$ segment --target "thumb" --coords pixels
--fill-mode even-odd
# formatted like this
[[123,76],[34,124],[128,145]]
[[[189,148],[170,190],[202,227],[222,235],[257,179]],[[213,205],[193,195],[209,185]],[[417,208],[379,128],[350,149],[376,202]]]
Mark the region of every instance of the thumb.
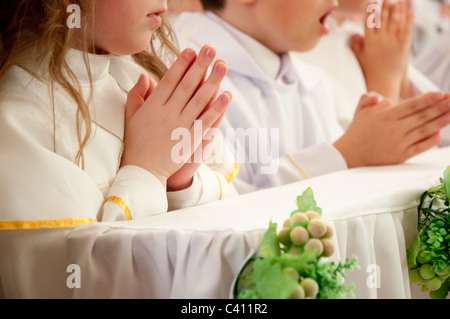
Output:
[[127,98],[125,113],[126,119],[131,118],[138,110],[143,104],[145,100],[148,96],[148,92],[150,88],[151,83],[149,78],[145,75],[141,74],[137,82],[133,88],[129,92]]
[[363,109],[377,104],[384,100],[384,97],[376,92],[369,92],[367,93],[362,95],[362,96],[355,111],[355,115],[357,114]]
[[362,35],[358,34],[354,34],[350,37],[349,41],[349,45],[351,49],[354,53],[357,58],[359,59],[359,57],[361,54],[363,50],[364,44],[364,38]]

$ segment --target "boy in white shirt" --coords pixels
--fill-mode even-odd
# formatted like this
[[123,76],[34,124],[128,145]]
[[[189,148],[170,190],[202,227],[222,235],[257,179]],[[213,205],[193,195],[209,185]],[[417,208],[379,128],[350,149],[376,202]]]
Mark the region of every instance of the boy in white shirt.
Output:
[[[450,123],[450,96],[436,92],[406,101],[394,107],[390,100],[378,101],[378,96],[363,96],[353,122],[344,134],[336,118],[330,89],[323,75],[314,68],[299,62],[291,57],[290,51],[308,51],[316,45],[321,36],[329,32],[325,19],[337,6],[337,2],[329,0],[287,0],[282,3],[271,0],[202,0],[206,13],[184,13],[179,17],[175,28],[182,47],[200,46],[205,43],[211,43],[216,49],[219,57],[227,61],[229,71],[221,86],[233,93],[233,100],[226,114],[221,126],[234,148],[243,149],[246,157],[243,162],[241,155],[241,168],[235,184],[241,193],[267,187],[276,186],[335,171],[360,166],[402,163],[411,157],[435,146],[441,141],[440,130]],[[261,154],[268,149],[272,160],[262,160]],[[227,134],[227,130],[235,130],[235,135]],[[246,148],[248,139],[251,144]]]

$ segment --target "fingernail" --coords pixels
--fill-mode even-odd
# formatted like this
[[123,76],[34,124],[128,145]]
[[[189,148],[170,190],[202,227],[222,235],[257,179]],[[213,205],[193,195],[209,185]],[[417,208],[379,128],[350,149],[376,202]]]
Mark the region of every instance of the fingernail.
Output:
[[208,47],[205,52],[205,55],[210,58],[213,58],[214,56],[214,51],[213,49]]
[[222,104],[223,105],[219,105],[218,104],[217,109],[220,110],[224,107],[223,106],[229,103],[231,99],[231,95],[226,92],[220,96],[220,101]]
[[226,66],[222,64],[218,64],[216,68],[216,72],[217,72],[222,75],[225,75],[227,71],[227,70]]
[[384,96],[383,96],[377,92],[373,91],[371,91],[366,94],[370,97],[375,97],[377,98],[377,102],[379,103],[383,101],[384,100]]
[[194,51],[191,49],[186,49],[184,52],[184,54],[187,58],[192,59],[196,55],[195,51]]

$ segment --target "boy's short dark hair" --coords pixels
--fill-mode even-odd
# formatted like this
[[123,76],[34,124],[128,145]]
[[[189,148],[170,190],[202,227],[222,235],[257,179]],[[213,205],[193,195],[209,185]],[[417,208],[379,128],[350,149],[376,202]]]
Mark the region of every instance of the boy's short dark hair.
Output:
[[204,10],[217,11],[223,9],[225,6],[225,1],[227,0],[200,0]]

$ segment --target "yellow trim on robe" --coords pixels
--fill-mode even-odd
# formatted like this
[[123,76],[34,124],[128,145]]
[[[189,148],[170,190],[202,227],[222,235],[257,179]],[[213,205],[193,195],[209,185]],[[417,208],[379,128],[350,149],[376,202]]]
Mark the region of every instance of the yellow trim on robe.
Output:
[[123,211],[127,220],[132,220],[132,216],[130,210],[126,204],[121,198],[115,196],[111,196],[107,198],[104,203],[108,202],[112,202],[118,205]]
[[239,171],[240,167],[239,163],[236,160],[233,167],[230,171],[229,171],[225,177],[228,183],[232,183],[231,182],[237,175]]
[[185,35],[181,35],[180,37],[185,39],[186,40],[191,42],[198,46],[200,49],[202,46],[202,44],[190,37]]
[[295,166],[295,167],[300,173],[304,178],[304,179],[308,179],[309,178],[305,171],[294,161],[290,155],[286,155],[287,159],[291,162],[291,164]]
[[68,218],[64,219],[60,219],[38,220],[34,220],[12,221],[0,221],[0,230],[7,230],[28,229],[51,228],[60,228],[73,227],[81,225],[93,223],[97,222],[97,220],[92,218]]
[[220,179],[215,173],[215,175],[219,184],[220,192],[218,199],[218,200],[222,200],[223,196],[223,191]]

